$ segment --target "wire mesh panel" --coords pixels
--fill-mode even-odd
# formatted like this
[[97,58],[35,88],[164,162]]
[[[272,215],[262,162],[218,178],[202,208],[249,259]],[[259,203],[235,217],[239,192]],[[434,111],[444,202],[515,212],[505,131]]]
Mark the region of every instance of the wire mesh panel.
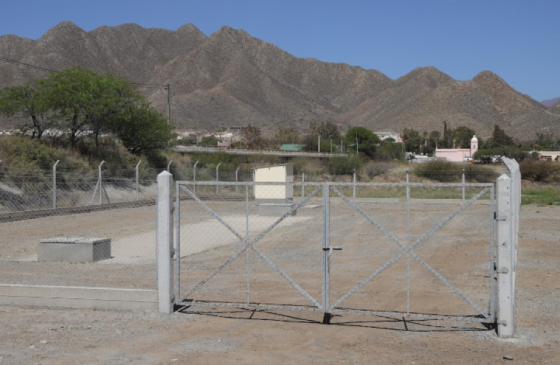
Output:
[[[331,246],[340,245],[340,250],[333,253],[330,262],[330,292],[333,312],[355,309],[402,316],[471,318],[489,322],[493,320],[493,209],[492,201],[493,186],[486,184],[472,184],[466,187],[465,200],[461,199],[463,188],[461,184],[436,185],[414,184],[381,184],[370,186],[358,186],[355,200],[342,192],[347,186],[331,186],[337,197],[331,197],[330,219],[331,223]],[[344,217],[353,217],[355,232],[350,232],[343,223]]]
[[[257,306],[261,308],[320,311],[330,313],[381,314],[427,318],[467,319],[490,322],[494,319],[493,298],[493,186],[489,184],[454,184],[386,183],[382,184],[350,183],[240,184],[179,182],[178,186],[179,210],[177,229],[177,297],[185,305]],[[293,193],[293,198],[286,199],[285,192]],[[243,193],[232,194],[235,187]]]
[[[180,252],[179,297],[188,302],[225,302],[243,304],[309,306],[320,307],[321,262],[320,258],[322,222],[320,204],[320,187],[309,186],[309,194],[302,199],[279,199],[279,191],[286,185],[246,184],[196,184],[196,195],[194,184],[180,184],[180,224],[178,248]],[[226,195],[205,195],[217,187],[227,191],[240,190],[236,198]]]

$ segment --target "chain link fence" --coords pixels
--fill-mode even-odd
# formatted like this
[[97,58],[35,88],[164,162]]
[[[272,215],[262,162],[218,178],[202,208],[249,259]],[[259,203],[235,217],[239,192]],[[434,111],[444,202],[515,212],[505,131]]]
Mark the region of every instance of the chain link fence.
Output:
[[[493,184],[446,183],[442,184],[406,183],[406,171],[402,183],[344,183],[296,182],[284,185],[213,182],[178,182],[176,197],[179,209],[175,217],[175,296],[180,303],[189,306],[234,307],[238,308],[304,311],[323,311],[338,314],[380,314],[391,317],[441,318],[492,322],[494,310],[493,265]],[[278,198],[290,196],[293,191],[293,199]]]
[[[253,187],[242,184],[253,181],[253,171],[226,169],[222,166],[194,166],[179,168],[171,163],[158,169],[143,168],[140,163],[136,169],[112,170],[103,165],[96,170],[68,171],[65,166],[54,164],[51,170],[26,170],[0,167],[0,272],[0,283],[15,284],[83,286],[154,289],[156,285],[155,254],[156,226],[155,222],[156,178],[161,171],[169,169],[176,180],[225,183],[194,185],[190,186],[196,196],[217,211],[225,210],[233,212],[244,211],[247,198],[254,199]],[[352,199],[366,199],[373,196],[390,201],[406,199],[406,189],[399,187],[383,187],[358,184],[372,181],[368,174],[342,175],[330,175],[316,172],[296,171],[294,176],[293,197],[299,201],[313,192],[313,186],[306,183],[332,181],[346,183],[357,182],[356,186],[346,185],[338,187],[341,192]],[[49,261],[40,255],[40,240],[51,239],[51,245],[69,249],[80,245],[75,243],[88,238],[111,238],[110,254],[103,248],[92,246],[91,260],[82,257],[78,260]],[[453,188],[445,187],[410,191],[412,199],[469,199],[477,193],[476,189],[458,186]],[[404,168],[392,172],[384,171],[382,178],[389,182],[424,181]],[[317,213],[315,200],[320,201],[322,192],[314,195],[298,213],[298,219]],[[189,219],[201,219],[207,212],[196,206],[185,215]],[[262,228],[275,220],[260,216],[250,229]],[[258,206],[249,203],[250,214],[258,216]],[[304,232],[291,232],[283,238],[295,238]],[[207,254],[200,253],[186,260],[197,260]],[[191,199],[183,194],[180,199]]]

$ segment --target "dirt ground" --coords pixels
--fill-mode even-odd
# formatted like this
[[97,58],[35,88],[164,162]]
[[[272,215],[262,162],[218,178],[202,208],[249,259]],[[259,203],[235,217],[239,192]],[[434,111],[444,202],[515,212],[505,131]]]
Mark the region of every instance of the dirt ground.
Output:
[[[492,328],[472,321],[420,320],[344,314],[333,317],[330,325],[322,324],[322,313],[252,310],[212,307],[187,307],[169,316],[146,312],[0,306],[0,364],[57,364],[61,363],[108,364],[134,363],[147,364],[280,364],[284,363],[399,364],[427,364],[560,363],[560,207],[528,205],[522,207],[521,215],[517,280],[517,336],[512,339],[499,339]],[[0,224],[0,275],[2,283],[58,285],[83,285],[89,280],[100,286],[155,288],[155,277],[152,264],[138,260],[127,265],[93,264],[47,264],[31,262],[38,239],[53,236],[109,236],[116,240],[151,234],[154,228],[154,207],[132,209]],[[467,209],[414,251],[485,311],[489,305],[488,241],[486,235],[488,201]],[[379,231],[343,202],[332,200],[331,205],[331,245],[343,248],[333,253],[331,265],[332,299],[337,299],[399,252],[399,247],[370,232]],[[301,209],[291,223],[286,220],[254,246],[279,267],[315,299],[320,300],[321,222],[316,219],[323,212],[312,204],[308,209]],[[221,240],[227,234],[208,222],[212,218],[185,208],[181,223],[181,252],[185,251],[181,267],[181,295],[239,250],[239,244],[223,242],[206,250],[192,249],[189,241],[202,246],[204,237],[212,233]],[[417,261],[411,259],[411,312],[447,315],[473,315],[477,312],[446,287]],[[406,311],[407,256],[405,256],[343,303],[346,308]],[[258,257],[256,250],[248,255],[251,265],[251,302],[298,305],[311,304]],[[240,301],[246,297],[246,258],[245,254],[193,295],[195,299]],[[403,242],[407,241],[406,216],[402,200],[374,203],[358,199],[357,205]],[[425,204],[419,201],[411,210],[411,242],[457,208],[462,202]],[[243,203],[208,204],[237,231],[243,232],[244,225],[238,214]],[[274,220],[263,217],[259,224],[252,223],[248,234],[252,237]],[[369,246],[363,245],[364,237],[368,237]],[[248,213],[255,215],[255,207]]]

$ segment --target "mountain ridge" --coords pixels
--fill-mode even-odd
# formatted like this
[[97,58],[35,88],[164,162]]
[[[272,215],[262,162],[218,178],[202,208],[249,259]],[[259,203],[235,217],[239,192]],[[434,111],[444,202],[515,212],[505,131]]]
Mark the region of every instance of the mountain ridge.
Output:
[[[38,41],[11,35],[0,36],[0,57],[58,70],[78,64],[98,72],[113,73],[139,84],[163,85],[170,79],[172,94],[172,121],[178,129],[214,129],[220,127],[254,124],[272,133],[280,126],[291,125],[303,132],[312,120],[327,120],[337,123],[343,128],[359,125],[375,130],[388,129],[399,131],[406,127],[422,130],[442,130],[444,120],[452,127],[466,125],[475,129],[480,136],[489,135],[495,123],[515,137],[523,139],[542,131],[560,133],[560,122],[544,105],[518,92],[497,75],[489,71],[483,71],[470,80],[456,80],[432,66],[419,67],[394,80],[379,71],[341,63],[329,63],[310,58],[298,58],[272,44],[253,37],[245,31],[225,26],[208,36],[190,23],[173,30],[142,27],[133,23],[100,27],[87,32],[68,20],[52,27]],[[0,61],[0,86],[12,86],[47,76],[43,72]],[[164,88],[140,88],[156,108],[165,112],[167,100]],[[0,120],[0,129],[5,129],[18,121]]]

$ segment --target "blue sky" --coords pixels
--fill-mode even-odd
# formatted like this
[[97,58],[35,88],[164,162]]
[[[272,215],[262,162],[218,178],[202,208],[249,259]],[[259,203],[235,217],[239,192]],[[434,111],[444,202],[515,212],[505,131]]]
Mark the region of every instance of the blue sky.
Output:
[[192,23],[208,36],[224,25],[247,31],[252,36],[274,44],[297,57],[310,57],[329,62],[341,62],[379,71],[394,79],[403,75],[420,66],[434,66],[457,80],[467,80],[486,69],[497,74],[521,93],[527,94],[539,101],[560,97],[560,0],[416,0],[324,1],[214,0],[155,0],[102,0],[90,1],[68,0],[0,0],[0,35],[11,34],[36,39],[61,21],[70,20],[86,31],[92,30],[102,25],[112,26],[124,23],[135,23],[145,27],[165,28],[174,30],[187,23]]

